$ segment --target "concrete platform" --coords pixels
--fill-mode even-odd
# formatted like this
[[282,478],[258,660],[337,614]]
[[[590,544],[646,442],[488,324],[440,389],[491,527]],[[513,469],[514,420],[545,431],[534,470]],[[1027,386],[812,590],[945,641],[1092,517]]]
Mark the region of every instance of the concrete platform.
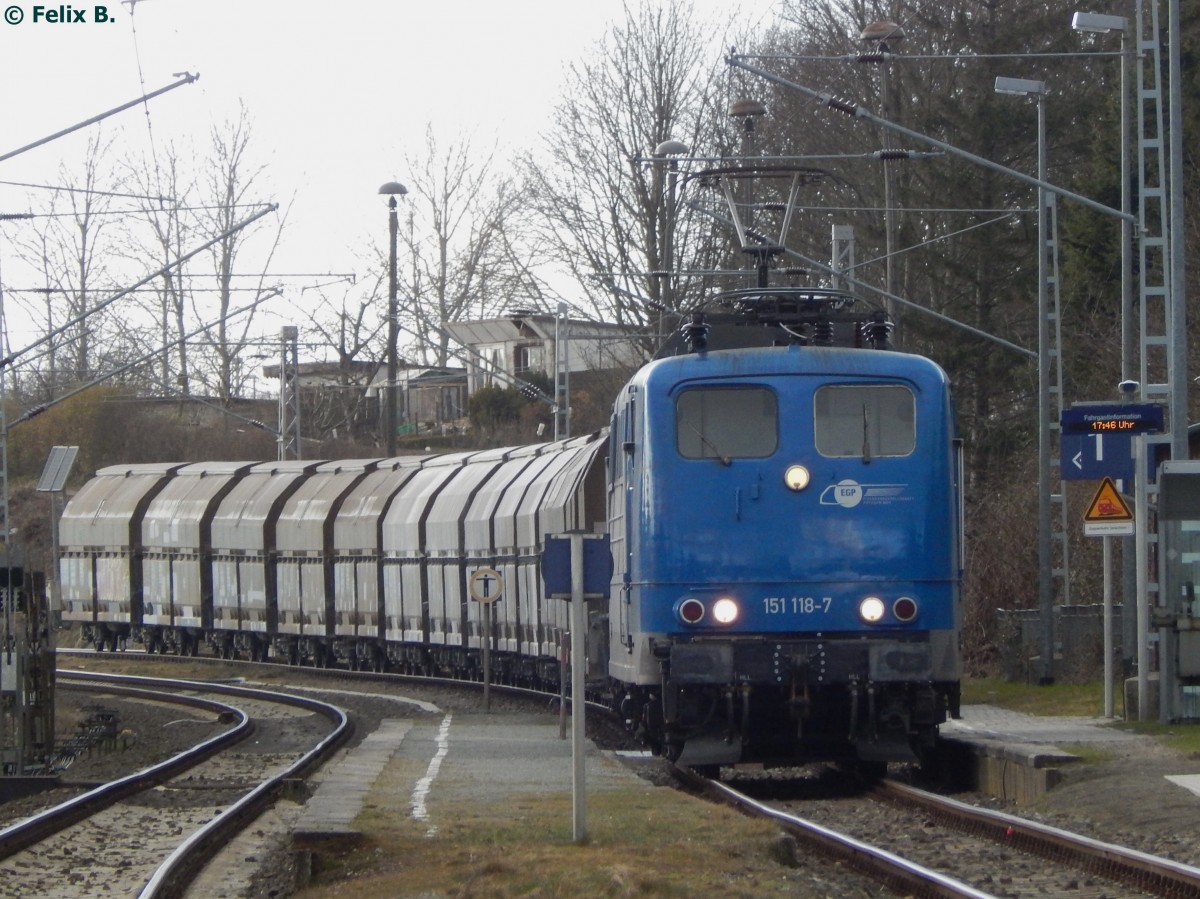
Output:
[[[386,790],[397,811],[424,826],[427,838],[436,838],[441,826],[452,824],[441,815],[455,815],[474,804],[507,803],[526,795],[558,794],[571,799],[573,788],[572,741],[560,739],[557,721],[550,715],[476,714],[439,714],[384,720],[379,728],[333,763],[304,808],[293,830],[293,845],[300,884],[320,861],[363,839],[354,822],[363,809],[364,799],[374,789]],[[584,774],[587,795],[639,781],[633,766],[598,748],[589,740],[584,747]]]
[[363,800],[372,785],[399,747],[412,726],[410,720],[384,719],[377,730],[369,735],[357,746],[345,753],[319,785],[313,796],[308,800],[294,830],[294,844],[302,850],[329,849],[332,843],[357,842],[362,835],[353,824],[362,809]]
[[968,787],[1020,804],[1031,802],[1061,781],[1061,768],[1077,761],[1079,757],[1060,747],[1094,744],[1135,743],[1145,738],[1110,727],[1113,719],[1072,716],[1039,717],[985,705],[963,706],[961,719],[941,725],[940,732],[950,757],[946,760],[957,770],[967,770],[969,779]]

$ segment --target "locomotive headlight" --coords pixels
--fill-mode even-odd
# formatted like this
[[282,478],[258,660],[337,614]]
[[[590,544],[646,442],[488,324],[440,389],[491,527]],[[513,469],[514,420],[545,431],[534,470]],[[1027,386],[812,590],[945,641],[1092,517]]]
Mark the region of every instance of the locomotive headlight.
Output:
[[863,621],[867,623],[877,623],[882,619],[885,613],[886,606],[881,598],[874,596],[868,596],[860,601],[859,610],[859,614]]
[[785,473],[785,484],[790,489],[798,492],[806,488],[810,482],[811,477],[809,471],[805,466],[796,464],[789,467]]
[[715,621],[720,624],[726,625],[734,623],[739,616],[740,610],[737,604],[733,599],[727,597],[723,597],[715,601],[712,607],[712,614]]

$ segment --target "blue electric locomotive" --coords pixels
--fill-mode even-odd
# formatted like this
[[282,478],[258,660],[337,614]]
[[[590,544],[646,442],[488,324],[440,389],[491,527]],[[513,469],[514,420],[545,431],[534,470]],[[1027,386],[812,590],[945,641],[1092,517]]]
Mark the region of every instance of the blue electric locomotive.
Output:
[[610,527],[615,569],[610,614],[610,672],[619,686],[624,715],[659,752],[692,766],[714,766],[741,762],[790,763],[814,759],[842,759],[876,769],[889,760],[914,760],[936,737],[937,725],[959,711],[959,460],[946,375],[930,359],[886,350],[796,344],[693,352],[653,361],[631,379],[617,401],[608,447]]

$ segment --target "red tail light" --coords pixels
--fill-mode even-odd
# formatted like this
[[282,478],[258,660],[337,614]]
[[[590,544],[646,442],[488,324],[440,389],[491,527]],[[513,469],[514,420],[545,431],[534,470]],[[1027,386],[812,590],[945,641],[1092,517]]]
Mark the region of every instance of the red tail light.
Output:
[[902,596],[894,602],[892,611],[897,620],[904,622],[912,621],[917,616],[918,608],[916,601],[912,597]]

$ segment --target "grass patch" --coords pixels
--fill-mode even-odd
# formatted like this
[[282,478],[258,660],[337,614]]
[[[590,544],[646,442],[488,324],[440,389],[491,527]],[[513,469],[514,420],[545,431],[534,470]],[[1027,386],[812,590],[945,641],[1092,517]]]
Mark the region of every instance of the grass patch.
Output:
[[[1049,716],[1058,715],[1098,717],[1103,714],[1103,683],[1035,685],[1008,682],[1000,678],[977,678],[962,681],[962,703],[967,704],[988,704],[1034,715]],[[1168,747],[1192,758],[1200,758],[1200,723],[1163,723],[1114,720],[1111,727],[1154,737]],[[1086,747],[1063,747],[1088,762],[1106,762],[1105,754]],[[1119,689],[1116,713],[1121,714]]]
[[1200,723],[1186,723],[1164,724],[1157,722],[1131,722],[1119,722],[1116,726],[1124,730],[1154,737],[1167,746],[1192,758],[1200,758]]
[[1101,716],[1104,709],[1103,682],[1079,684],[1056,683],[1044,686],[1010,682],[1000,678],[974,678],[962,680],[962,703],[967,704],[987,704],[1039,716],[1067,715],[1072,716]]
[[[493,899],[512,897],[679,897],[718,896],[739,899],[755,897],[812,896],[813,879],[803,863],[791,868],[774,860],[778,827],[666,788],[637,784],[590,795],[587,804],[587,842],[574,844],[570,795],[531,795],[509,805],[461,801],[430,803],[430,822],[418,822],[404,814],[405,804],[393,793],[372,796],[374,808],[359,819],[369,841],[357,850],[319,861],[314,883],[296,896],[306,899],[353,895],[355,899],[394,897],[487,897]],[[429,824],[437,825],[436,834],[428,835]]]

